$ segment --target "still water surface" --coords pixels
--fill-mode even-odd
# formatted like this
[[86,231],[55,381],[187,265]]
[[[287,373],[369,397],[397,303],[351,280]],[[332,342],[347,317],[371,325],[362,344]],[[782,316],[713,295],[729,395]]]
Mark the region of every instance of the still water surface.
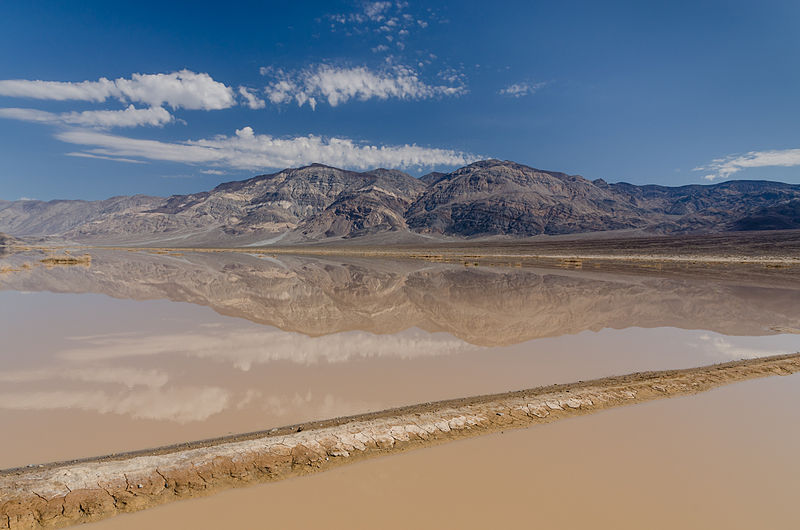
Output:
[[112,453],[358,413],[426,401],[506,391],[643,370],[677,368],[800,350],[800,292],[789,287],[646,275],[630,276],[543,269],[479,268],[411,261],[349,260],[199,253],[164,255],[142,252],[94,251],[91,267],[43,267],[32,255],[18,254],[4,259],[20,270],[0,276],[0,364],[0,423],[8,434],[0,442],[0,468]]

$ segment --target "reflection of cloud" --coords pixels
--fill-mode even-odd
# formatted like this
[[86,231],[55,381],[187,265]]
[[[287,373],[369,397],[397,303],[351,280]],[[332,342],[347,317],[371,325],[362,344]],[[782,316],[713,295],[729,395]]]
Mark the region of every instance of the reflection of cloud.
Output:
[[76,361],[91,361],[153,355],[178,354],[219,361],[228,361],[241,370],[248,370],[254,364],[261,364],[276,361],[287,361],[307,365],[323,362],[336,363],[365,358],[394,357],[404,359],[449,354],[469,350],[475,347],[443,334],[428,334],[374,335],[362,332],[350,332],[314,338],[299,334],[273,330],[199,327],[191,332],[134,337],[117,335],[82,337],[78,346],[59,352],[60,357]]
[[165,389],[152,388],[120,393],[112,393],[101,391],[29,391],[0,393],[0,409],[32,411],[73,409],[130,416],[137,419],[168,420],[183,423],[194,421],[201,421],[226,409],[230,399],[228,391],[217,387],[201,387],[188,386],[179,388]]
[[0,373],[0,382],[15,383],[26,383],[56,379],[64,379],[92,383],[108,383],[125,385],[130,388],[136,386],[146,386],[156,388],[164,386],[170,377],[165,373],[157,370],[145,370],[121,367],[87,367],[79,369],[49,368],[35,370],[13,371]]
[[382,408],[384,404],[345,400],[331,394],[316,397],[311,391],[266,395],[260,390],[252,388],[246,390],[236,400],[230,391],[217,387],[184,386],[170,389],[148,388],[115,393],[98,390],[15,391],[0,393],[0,410],[33,411],[79,410],[105,414],[109,413],[139,419],[177,422],[181,424],[204,420],[233,406],[238,410],[252,409],[259,417],[272,418],[288,418],[293,421],[298,418],[325,418]]
[[699,346],[709,352],[715,354],[728,358],[735,359],[764,357],[788,353],[789,349],[783,348],[769,349],[735,345],[726,338],[719,336],[713,336],[706,334],[699,337],[702,342]]
[[356,400],[347,400],[329,393],[322,396],[316,396],[310,390],[304,393],[296,392],[292,394],[264,396],[260,390],[251,389],[246,392],[245,396],[237,406],[240,410],[250,406],[257,407],[266,412],[268,417],[285,418],[292,418],[287,421],[296,421],[296,418],[332,418],[367,410],[378,410],[386,408],[386,404]]

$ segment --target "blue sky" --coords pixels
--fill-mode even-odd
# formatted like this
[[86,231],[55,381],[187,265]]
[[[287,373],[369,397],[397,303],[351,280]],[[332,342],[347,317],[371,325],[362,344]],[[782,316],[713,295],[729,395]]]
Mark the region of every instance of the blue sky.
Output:
[[231,2],[226,4],[194,2],[5,2],[0,9],[0,199],[100,198],[133,193],[164,195],[204,190],[222,182],[316,161],[349,168],[398,167],[415,175],[454,168],[480,158],[511,159],[531,166],[615,181],[672,185],[715,182],[728,178],[764,178],[800,183],[800,31],[800,1],[595,2],[481,1],[421,3],[409,2]]

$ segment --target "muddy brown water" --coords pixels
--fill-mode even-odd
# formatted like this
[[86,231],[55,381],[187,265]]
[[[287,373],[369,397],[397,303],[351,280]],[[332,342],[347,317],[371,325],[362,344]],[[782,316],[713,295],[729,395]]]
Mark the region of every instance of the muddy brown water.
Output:
[[800,514],[796,509],[796,494],[800,486],[800,461],[794,457],[800,442],[800,375],[744,382],[694,396],[647,403],[520,430],[459,441],[346,466],[320,474],[221,493],[211,497],[182,501],[135,514],[127,514],[86,527],[95,530],[123,530],[160,526],[195,529],[260,527],[266,522],[280,529],[327,528],[465,528],[474,529],[510,527],[625,529],[747,529],[756,528],[791,529],[800,526]]
[[[409,404],[582,380],[638,371],[682,368],[800,350],[800,287],[783,278],[772,288],[762,273],[753,281],[580,271],[478,267],[420,262],[234,254],[153,253],[93,250],[91,267],[20,267],[39,258],[18,253],[2,259],[17,271],[0,276],[0,422],[6,435],[0,439],[0,468],[95,456],[384,409]],[[576,498],[592,506],[621,506],[611,492],[630,496],[630,511],[671,496],[690,506],[678,482],[707,486],[712,499],[743,497],[749,491],[753,514],[781,504],[779,493],[770,500],[735,481],[684,465],[684,479],[669,474],[677,463],[702,461],[690,449],[705,447],[688,435],[695,431],[732,458],[735,447],[747,465],[743,475],[790,485],[777,470],[785,440],[796,440],[784,422],[797,395],[776,390],[798,387],[796,376],[726,388],[708,395],[730,395],[731,401],[703,397],[681,398],[674,403],[712,403],[687,416],[695,421],[681,424],[672,404],[649,404],[517,433],[462,442],[336,470],[314,477],[229,493],[140,514],[170,523],[169,510],[192,505],[198,514],[227,498],[231,510],[209,509],[249,527],[247,502],[271,502],[277,514],[290,497],[324,498],[333,523],[365,525],[390,512],[391,499],[418,506],[421,520],[477,527],[491,514],[507,513],[512,526],[515,503],[531,502],[550,527],[569,527],[585,521],[566,517],[564,499]],[[660,449],[665,459],[651,462],[652,474],[623,458],[633,439]],[[368,496],[371,508],[347,508],[345,482],[361,493],[387,491],[385,503]],[[743,417],[761,434],[761,446],[752,437],[730,436],[736,419]],[[759,410],[755,404],[769,392],[778,392],[779,404]],[[702,417],[728,417],[725,424],[704,424]],[[772,475],[754,471],[758,454]],[[316,526],[307,512],[294,527]],[[645,437],[654,430],[665,437],[658,443]],[[744,511],[746,503],[730,501]]]

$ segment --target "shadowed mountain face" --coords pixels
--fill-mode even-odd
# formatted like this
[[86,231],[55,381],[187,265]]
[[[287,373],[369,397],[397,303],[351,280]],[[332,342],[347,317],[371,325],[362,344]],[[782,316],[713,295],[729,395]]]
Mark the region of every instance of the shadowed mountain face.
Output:
[[772,288],[708,281],[523,269],[473,268],[416,262],[369,260],[342,261],[284,256],[278,259],[234,253],[159,255],[142,252],[98,251],[92,251],[91,267],[19,267],[24,262],[36,263],[31,254],[16,254],[5,260],[18,271],[0,277],[0,289],[73,293],[102,293],[113,297],[139,300],[164,299],[207,306],[220,313],[313,336],[356,330],[378,333],[395,333],[415,326],[431,332],[444,331],[475,345],[511,345],[534,339],[608,328],[667,327],[707,330],[729,335],[768,335],[780,329],[800,329],[800,292],[789,287]]
[[509,161],[489,160],[475,163],[447,174],[434,172],[418,179],[399,171],[380,169],[358,173],[316,164],[310,166],[223,184],[208,192],[162,198],[141,196],[117,197],[103,201],[0,201],[0,230],[16,236],[54,236],[85,242],[152,244],[181,246],[225,244],[237,245],[348,240],[371,236],[382,242],[411,242],[434,238],[462,238],[500,236],[526,237],[542,234],[563,234],[623,230],[656,233],[711,232],[799,227],[800,186],[767,181],[730,181],[715,185],[674,187],[616,184],[532,168]]
[[16,239],[12,237],[0,232],[0,256],[4,256],[8,254],[9,247],[16,243]]

